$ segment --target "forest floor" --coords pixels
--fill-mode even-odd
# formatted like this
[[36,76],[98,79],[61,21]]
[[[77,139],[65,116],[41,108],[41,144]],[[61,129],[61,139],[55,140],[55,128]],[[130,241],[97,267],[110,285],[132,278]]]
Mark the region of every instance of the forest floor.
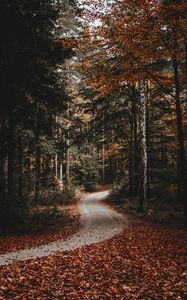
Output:
[[86,195],[79,201],[78,206],[80,213],[80,229],[75,233],[66,239],[58,239],[53,242],[49,243],[48,239],[43,241],[43,245],[37,246],[31,248],[27,247],[25,249],[11,252],[0,255],[0,266],[8,264],[16,260],[27,260],[47,256],[56,252],[60,252],[75,249],[85,245],[93,244],[109,238],[122,231],[127,225],[127,221],[126,217],[105,206],[101,201],[108,195],[107,191],[101,192],[94,193],[90,195]]
[[115,208],[119,212],[125,214],[129,216],[138,218],[140,220],[146,221],[153,224],[158,225],[167,226],[171,228],[176,228],[181,229],[184,225],[184,221],[183,204],[177,201],[175,197],[167,199],[164,198],[164,202],[161,198],[149,199],[149,203],[147,211],[143,213],[138,212],[138,198],[132,198],[118,195],[113,198],[112,193],[105,201],[106,204]]
[[[0,255],[5,253],[19,250],[38,246],[55,241],[61,239],[65,239],[73,234],[79,230],[80,224],[80,215],[79,210],[77,204],[70,204],[72,205],[60,206],[60,205],[55,208],[60,212],[62,212],[62,216],[60,214],[58,217],[62,217],[62,221],[60,224],[53,224],[54,226],[50,228],[46,226],[45,231],[43,227],[39,232],[35,232],[24,234],[21,233],[17,234],[8,234],[4,236],[0,236]],[[47,212],[54,209],[50,207],[46,207],[40,206],[35,208],[35,212],[42,212],[41,216]],[[47,215],[47,218],[50,218],[50,215]]]
[[20,262],[16,262],[0,268],[0,299],[63,299],[67,300],[90,299],[110,299],[133,300],[137,299],[142,300],[182,300],[187,299],[187,277],[186,260],[187,246],[185,238],[186,230],[181,228],[172,228],[140,219],[136,217],[130,216],[128,226],[120,233],[113,237],[93,245],[86,245],[75,250],[71,251],[67,251],[44,257]]

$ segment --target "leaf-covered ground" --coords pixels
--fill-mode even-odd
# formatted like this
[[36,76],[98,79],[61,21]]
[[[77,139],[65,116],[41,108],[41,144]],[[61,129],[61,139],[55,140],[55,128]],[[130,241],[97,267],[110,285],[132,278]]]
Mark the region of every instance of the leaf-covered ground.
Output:
[[48,231],[47,228],[45,232],[42,232],[30,234],[15,235],[0,236],[0,254],[32,247],[41,245],[49,243],[55,241],[55,240],[64,239],[76,232],[79,228],[79,210],[77,206],[78,205],[71,205],[67,210],[68,223],[63,223],[55,229]]
[[84,299],[125,299],[129,300],[134,299],[148,300],[170,299],[177,300],[186,299],[187,295],[187,280],[186,259],[187,247],[185,239],[186,230],[173,229],[143,222],[133,224],[121,234],[107,241],[102,242],[96,245],[87,246],[72,252],[61,253],[56,255],[45,258],[24,262],[15,263],[9,266],[1,267],[0,292],[0,299],[65,299],[69,300]]

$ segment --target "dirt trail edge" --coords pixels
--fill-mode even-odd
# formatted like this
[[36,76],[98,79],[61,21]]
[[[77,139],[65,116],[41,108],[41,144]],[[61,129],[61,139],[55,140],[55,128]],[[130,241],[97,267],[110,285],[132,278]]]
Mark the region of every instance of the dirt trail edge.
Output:
[[82,247],[82,246],[94,244],[109,238],[121,232],[127,225],[127,219],[122,215],[110,209],[101,202],[108,195],[109,191],[100,192],[91,194],[87,196],[79,202],[79,206],[81,219],[81,227],[79,231],[67,239],[65,240],[60,240],[53,242],[44,245],[22,250],[16,251],[0,255],[0,266],[9,264],[15,260],[17,261],[21,261],[43,257],[47,256],[56,252],[60,252],[67,251]]

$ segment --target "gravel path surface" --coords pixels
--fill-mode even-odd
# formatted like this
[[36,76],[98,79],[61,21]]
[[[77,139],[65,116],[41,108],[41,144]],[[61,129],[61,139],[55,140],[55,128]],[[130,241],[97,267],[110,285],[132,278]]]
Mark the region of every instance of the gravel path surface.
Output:
[[27,249],[12,252],[0,255],[0,266],[6,265],[16,260],[22,261],[47,256],[55,252],[59,252],[76,249],[83,246],[92,244],[97,243],[103,240],[108,239],[117,234],[121,232],[127,226],[127,222],[126,218],[122,215],[110,209],[101,202],[108,194],[110,192],[107,191],[91,194],[87,196],[79,202],[79,206],[81,218],[81,227],[79,231],[75,234],[70,237],[66,240],[60,240],[44,245]]

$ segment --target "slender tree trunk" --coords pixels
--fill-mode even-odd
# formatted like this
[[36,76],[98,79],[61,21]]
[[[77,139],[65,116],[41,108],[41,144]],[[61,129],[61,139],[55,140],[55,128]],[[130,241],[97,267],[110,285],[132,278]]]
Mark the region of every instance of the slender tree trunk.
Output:
[[137,109],[135,95],[134,96],[132,100],[132,104],[133,122],[133,144],[134,162],[134,193],[136,197],[138,194],[139,178],[138,174],[139,170],[139,166],[138,149],[138,140],[137,136],[138,132],[137,119]]
[[185,225],[187,226],[187,187],[186,168],[186,159],[185,155],[184,136],[183,132],[182,115],[180,99],[180,85],[178,69],[178,63],[176,55],[173,55],[173,59],[172,57],[173,63],[174,74],[175,86],[175,96],[176,100],[175,101],[176,108],[177,128],[178,134],[179,154],[180,167],[181,175],[182,197],[183,201],[184,209]]
[[70,186],[70,142],[69,137],[67,137],[66,144],[67,147],[66,152],[66,187],[69,188]]
[[117,181],[117,161],[115,158],[114,163],[114,182],[116,185]]
[[5,200],[6,194],[6,183],[5,166],[5,161],[6,151],[5,134],[5,118],[3,115],[1,119],[0,137],[0,194],[3,201]]
[[46,160],[46,169],[47,179],[46,177],[47,183],[47,187],[50,183],[51,185],[51,175],[50,177],[51,173],[51,158],[48,156]]
[[[130,133],[129,150],[129,191],[130,195],[133,195],[134,190],[133,181],[134,176],[133,171],[133,158],[132,160],[133,156],[133,119],[132,115],[131,113],[130,127]],[[132,106],[131,108],[131,112],[132,114]]]
[[105,183],[105,145],[103,140],[102,151],[102,182],[104,186]]
[[19,171],[19,180],[18,178],[19,186],[19,201],[22,202],[23,202],[23,154],[22,139],[23,138],[19,137],[18,144],[18,155]]
[[140,190],[140,201],[139,210],[142,211],[146,209],[147,208],[148,188],[148,163],[147,144],[147,135],[146,122],[147,118],[146,113],[146,104],[145,89],[145,85],[143,79],[140,83],[140,113],[141,119],[140,123],[141,129],[141,150],[142,170],[142,193]]
[[56,152],[55,157],[55,177],[58,178],[58,156]]
[[37,144],[36,143],[35,158],[35,193],[34,198],[36,203],[38,202],[39,198],[40,189],[40,185],[41,167],[40,165],[41,161],[41,156],[39,146],[40,127],[40,119],[39,108],[39,104],[40,103],[36,102],[36,113],[35,118],[36,116],[35,123],[35,136]]
[[65,178],[66,188],[69,189],[71,184],[70,179],[70,145],[69,130],[69,126],[70,110],[68,105],[67,115],[68,121],[67,129],[66,146],[66,161]]
[[106,176],[105,171],[105,129],[104,118],[104,114],[103,112],[102,122],[103,122],[102,126],[103,124],[102,128],[103,126],[102,131],[102,182],[104,186],[106,178],[105,174]]
[[186,88],[187,86],[187,43],[185,43],[185,68],[186,82]]
[[13,196],[13,187],[14,189],[13,182],[13,173],[14,155],[14,118],[13,109],[14,108],[10,107],[9,112],[9,121],[8,119],[9,124],[8,133],[8,185],[7,183],[8,191],[8,205],[10,209]]
[[143,163],[141,160],[141,163],[139,175],[139,204],[138,211],[140,212],[144,212],[145,210],[144,194],[144,188],[143,183],[144,179],[143,174]]
[[60,189],[63,190],[63,165],[61,162],[60,167],[60,179],[61,183],[59,184],[61,184]]
[[36,149],[35,164],[35,202],[38,202],[40,190],[40,153],[39,149]]
[[150,158],[149,160],[150,146],[150,123],[149,106],[150,93],[151,85],[150,80],[147,80],[146,83],[146,90],[145,95],[146,101],[145,106],[146,104],[146,134],[147,152],[147,198],[151,197],[150,196],[150,181],[149,166]]
[[26,169],[29,175],[30,175],[31,171],[31,158],[29,155],[27,158],[26,165]]
[[178,152],[177,155],[177,195],[179,202],[182,202],[183,201],[182,197],[181,182],[181,176],[180,161],[180,157]]

